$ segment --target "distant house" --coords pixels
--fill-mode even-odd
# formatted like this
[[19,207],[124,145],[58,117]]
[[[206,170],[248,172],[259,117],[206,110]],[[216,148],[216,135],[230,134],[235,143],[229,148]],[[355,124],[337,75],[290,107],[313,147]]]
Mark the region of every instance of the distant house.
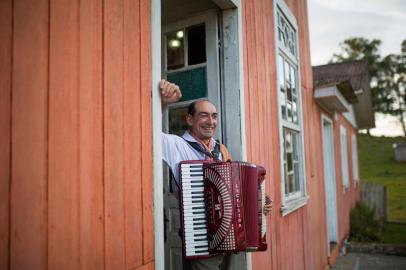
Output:
[[[178,202],[170,191],[166,170],[162,167],[160,131],[178,133],[182,128],[182,117],[189,102],[201,98],[210,98],[218,108],[220,119],[217,137],[226,144],[235,160],[246,160],[263,165],[267,169],[266,188],[273,198],[273,211],[267,222],[269,248],[266,252],[241,254],[233,258],[233,269],[295,269],[322,270],[333,264],[343,242],[349,235],[349,211],[359,198],[359,180],[356,130],[373,126],[373,116],[365,64],[357,62],[317,67],[311,67],[307,6],[305,1],[281,0],[268,1],[212,0],[155,0],[17,1],[7,0],[0,3],[0,90],[0,269],[90,269],[181,269],[182,260],[178,235],[179,219]],[[167,78],[183,87],[183,99],[162,113],[157,87],[160,78]]]
[[[374,116],[369,81],[368,67],[366,61],[352,61],[344,63],[332,64],[313,67],[314,97],[321,109],[318,113],[321,115],[324,176],[327,216],[328,239],[331,247],[340,246],[350,233],[349,219],[349,211],[360,198],[360,181],[358,163],[357,130],[374,128]],[[329,259],[333,263],[337,250],[332,247]]]

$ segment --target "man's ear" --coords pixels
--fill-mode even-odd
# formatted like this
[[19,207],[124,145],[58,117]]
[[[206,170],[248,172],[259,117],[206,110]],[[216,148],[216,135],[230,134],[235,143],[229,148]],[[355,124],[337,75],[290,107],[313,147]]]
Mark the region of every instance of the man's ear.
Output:
[[189,114],[187,114],[186,117],[186,122],[188,126],[192,126],[193,124],[193,116]]

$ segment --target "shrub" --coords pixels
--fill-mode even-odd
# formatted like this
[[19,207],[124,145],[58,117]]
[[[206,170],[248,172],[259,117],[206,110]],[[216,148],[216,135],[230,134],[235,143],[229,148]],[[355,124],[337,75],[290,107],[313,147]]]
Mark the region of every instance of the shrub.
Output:
[[364,204],[358,202],[355,207],[351,210],[350,217],[350,227],[351,225],[350,241],[367,242],[377,242],[381,241],[381,238],[383,222],[375,219],[374,214],[374,210],[369,208]]

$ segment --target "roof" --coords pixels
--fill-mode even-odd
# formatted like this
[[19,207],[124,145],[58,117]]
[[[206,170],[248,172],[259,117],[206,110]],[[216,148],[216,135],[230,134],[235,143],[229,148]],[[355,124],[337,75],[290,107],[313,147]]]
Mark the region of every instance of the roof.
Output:
[[370,87],[370,80],[367,61],[364,60],[360,61],[350,61],[342,63],[336,63],[318,66],[313,66],[313,81],[315,89],[325,87],[334,84],[348,101],[350,103],[354,106],[354,110],[357,123],[359,129],[372,128],[375,126],[374,114],[372,104],[372,97]]

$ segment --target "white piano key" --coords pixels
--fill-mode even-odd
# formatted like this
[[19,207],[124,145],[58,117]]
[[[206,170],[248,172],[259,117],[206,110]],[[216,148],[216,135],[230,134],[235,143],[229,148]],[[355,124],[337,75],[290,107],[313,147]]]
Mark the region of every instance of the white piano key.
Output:
[[209,252],[198,252],[200,253],[192,252],[186,252],[186,256],[191,256],[189,257],[194,256],[205,256],[209,255]]
[[183,168],[198,167],[203,167],[203,163],[191,163],[187,164],[183,163],[184,164],[181,164],[182,169]]
[[207,230],[203,229],[199,229],[201,230],[196,230],[195,232],[191,233],[187,233],[187,235],[192,235],[203,234],[207,234]]

